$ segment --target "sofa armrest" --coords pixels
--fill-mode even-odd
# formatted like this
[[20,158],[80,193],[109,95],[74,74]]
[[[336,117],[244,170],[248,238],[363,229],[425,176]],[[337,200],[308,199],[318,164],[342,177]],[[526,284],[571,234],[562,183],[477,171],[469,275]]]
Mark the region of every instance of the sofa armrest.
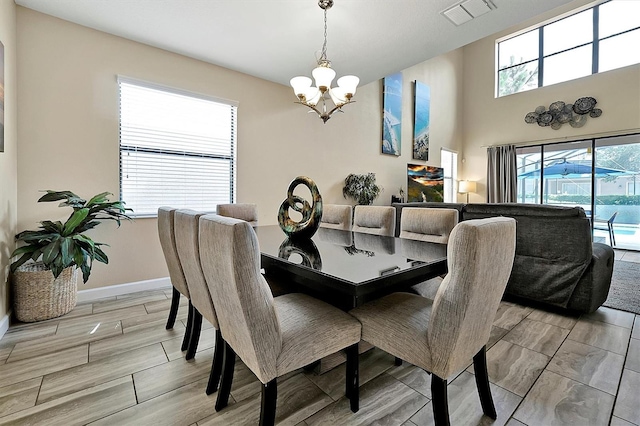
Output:
[[568,309],[584,312],[594,312],[606,301],[611,283],[615,255],[613,250],[610,246],[600,243],[593,243],[592,252],[592,260],[589,266],[579,281],[571,297],[567,306]]

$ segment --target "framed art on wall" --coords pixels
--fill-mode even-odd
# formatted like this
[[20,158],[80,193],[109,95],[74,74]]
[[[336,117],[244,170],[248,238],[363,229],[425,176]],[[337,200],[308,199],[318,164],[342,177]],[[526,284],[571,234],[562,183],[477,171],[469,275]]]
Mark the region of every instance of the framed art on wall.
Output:
[[407,202],[444,202],[444,169],[440,167],[422,165],[408,164],[407,169],[408,182],[407,189]]
[[401,130],[402,108],[402,73],[397,73],[383,78],[383,120],[382,153],[391,155],[400,156],[401,152]]
[[414,111],[414,126],[413,149],[413,159],[427,161],[429,158],[429,139],[430,117],[430,88],[428,85],[415,81]]

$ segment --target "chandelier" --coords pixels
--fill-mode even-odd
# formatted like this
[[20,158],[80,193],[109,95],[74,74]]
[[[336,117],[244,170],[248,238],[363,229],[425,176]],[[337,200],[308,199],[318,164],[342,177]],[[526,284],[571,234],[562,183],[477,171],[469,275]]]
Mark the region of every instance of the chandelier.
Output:
[[[320,57],[317,61],[317,67],[312,71],[312,75],[315,80],[316,86],[312,86],[312,81],[309,77],[303,76],[294,77],[289,81],[298,99],[297,103],[308,107],[315,111],[325,124],[334,112],[338,111],[342,112],[342,106],[355,101],[352,100],[359,82],[359,78],[353,75],[343,76],[337,80],[337,87],[331,88],[331,84],[337,73],[331,67],[331,63],[327,58],[327,10],[333,6],[333,0],[319,0],[318,4],[320,8],[324,10],[324,41]],[[335,106],[330,109],[326,105],[330,98]],[[321,102],[321,106],[317,105]]]

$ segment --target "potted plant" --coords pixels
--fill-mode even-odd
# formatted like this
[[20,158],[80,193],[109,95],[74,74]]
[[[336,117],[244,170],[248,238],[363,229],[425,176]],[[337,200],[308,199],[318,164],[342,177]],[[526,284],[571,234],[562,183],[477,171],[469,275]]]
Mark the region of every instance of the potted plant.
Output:
[[109,259],[100,246],[107,245],[93,241],[85,232],[95,227],[103,220],[115,220],[119,226],[122,219],[130,220],[122,201],[108,201],[110,193],[106,192],[96,195],[87,201],[69,191],[48,191],[37,202],[62,201],[59,207],[71,207],[73,211],[65,222],[48,220],[40,222],[40,229],[23,231],[16,235],[15,240],[24,244],[12,253],[12,257],[20,256],[10,265],[13,274],[14,310],[17,319],[24,322],[32,322],[57,317],[70,311],[76,305],[77,275],[77,268],[82,272],[84,283],[88,280],[94,260],[107,264]]
[[349,174],[345,179],[345,184],[342,191],[344,198],[351,198],[356,201],[358,205],[370,205],[379,195],[382,189],[381,187],[376,184],[376,180],[375,173],[369,173],[365,174]]

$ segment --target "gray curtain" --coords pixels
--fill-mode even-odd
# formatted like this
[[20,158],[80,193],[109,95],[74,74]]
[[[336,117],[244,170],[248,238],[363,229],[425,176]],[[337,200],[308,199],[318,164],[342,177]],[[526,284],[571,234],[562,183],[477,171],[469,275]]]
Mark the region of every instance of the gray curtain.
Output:
[[516,202],[517,198],[517,173],[516,150],[514,145],[489,147],[487,151],[488,164],[487,167],[487,203],[503,203]]

